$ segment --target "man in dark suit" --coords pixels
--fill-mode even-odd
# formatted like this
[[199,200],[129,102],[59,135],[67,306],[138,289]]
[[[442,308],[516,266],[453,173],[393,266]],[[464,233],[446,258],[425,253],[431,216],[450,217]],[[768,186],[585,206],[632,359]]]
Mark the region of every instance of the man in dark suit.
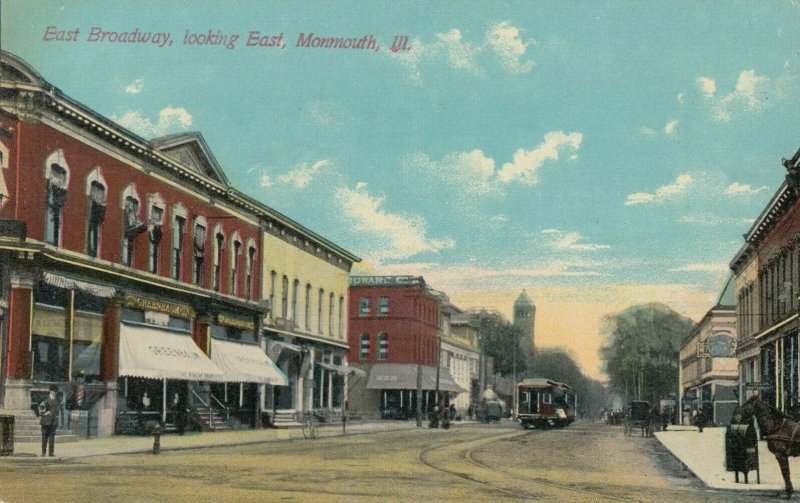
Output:
[[40,405],[40,423],[42,431],[42,456],[45,456],[48,445],[49,447],[49,456],[54,456],[55,433],[59,423],[60,403],[57,397],[58,388],[54,385],[50,387],[48,398]]

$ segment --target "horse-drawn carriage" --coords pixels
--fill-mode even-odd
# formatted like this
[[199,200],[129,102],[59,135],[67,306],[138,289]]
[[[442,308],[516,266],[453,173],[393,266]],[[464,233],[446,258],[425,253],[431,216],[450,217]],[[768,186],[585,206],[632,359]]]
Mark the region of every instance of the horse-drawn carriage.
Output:
[[633,435],[635,431],[640,430],[642,436],[650,436],[651,432],[651,426],[650,413],[651,407],[649,401],[642,401],[636,400],[628,403],[625,409],[625,436]]

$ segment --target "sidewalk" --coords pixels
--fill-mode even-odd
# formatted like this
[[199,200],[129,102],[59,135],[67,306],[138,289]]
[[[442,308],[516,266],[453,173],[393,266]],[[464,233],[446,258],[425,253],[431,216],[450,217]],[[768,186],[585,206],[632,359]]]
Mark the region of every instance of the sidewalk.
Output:
[[[169,451],[200,448],[243,445],[285,440],[302,439],[303,435],[300,427],[249,430],[233,430],[217,432],[189,432],[184,435],[172,434],[162,435],[160,441],[161,451]],[[55,458],[39,458],[43,460],[54,460],[118,454],[141,453],[151,453],[153,449],[154,436],[128,436],[119,435],[113,436],[79,440],[72,442],[56,443]],[[416,428],[416,421],[360,421],[347,423],[346,434],[351,435],[388,431],[412,429]],[[14,455],[6,457],[1,457],[0,460],[28,459],[40,456],[41,443],[37,442],[17,442],[14,447]],[[318,425],[318,437],[343,436],[342,423]]]
[[[749,484],[744,484],[743,473],[739,477],[740,483],[735,483],[735,473],[725,471],[725,427],[704,428],[703,433],[699,433],[697,427],[679,426],[669,426],[668,431],[656,432],[655,436],[668,451],[673,455],[709,488],[742,491],[764,491],[775,492],[784,490],[784,484],[777,461],[769,451],[765,441],[759,441],[758,448],[761,484],[757,484],[757,475],[755,470],[749,473]],[[790,470],[793,476],[800,473],[800,458],[790,458]]]

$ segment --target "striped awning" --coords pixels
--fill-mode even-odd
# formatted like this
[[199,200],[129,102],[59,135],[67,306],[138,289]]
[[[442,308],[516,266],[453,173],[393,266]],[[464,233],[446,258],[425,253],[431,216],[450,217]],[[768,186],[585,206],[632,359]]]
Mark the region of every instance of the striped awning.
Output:
[[43,281],[49,285],[64,289],[77,290],[102,298],[109,298],[114,296],[116,292],[115,288],[90,283],[74,279],[48,272],[43,272],[42,277]]

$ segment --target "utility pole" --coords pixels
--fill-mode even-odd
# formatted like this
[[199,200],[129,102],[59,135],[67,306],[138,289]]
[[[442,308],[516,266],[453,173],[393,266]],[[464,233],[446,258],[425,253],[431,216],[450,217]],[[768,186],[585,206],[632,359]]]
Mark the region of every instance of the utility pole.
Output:
[[517,358],[518,346],[517,333],[516,328],[513,332],[513,339],[514,343],[513,352],[513,373],[512,404],[512,410],[511,414],[513,419],[516,419],[517,403]]

